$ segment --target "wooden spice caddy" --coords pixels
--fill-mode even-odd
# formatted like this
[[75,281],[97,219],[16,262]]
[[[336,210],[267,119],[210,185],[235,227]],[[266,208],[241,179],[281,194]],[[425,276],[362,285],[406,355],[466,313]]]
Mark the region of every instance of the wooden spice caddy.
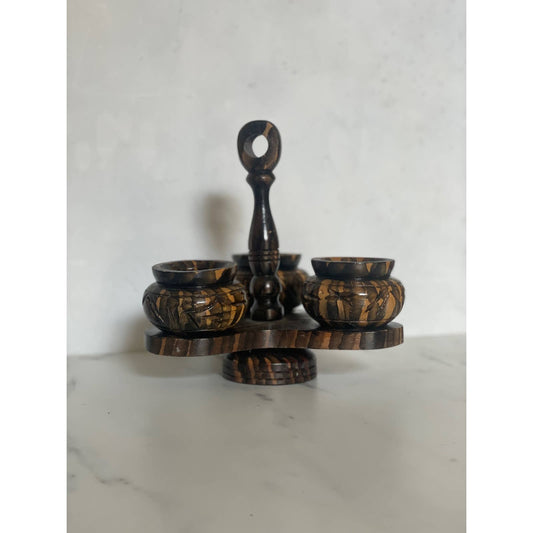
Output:
[[[155,327],[149,328],[144,335],[147,351],[159,355],[179,357],[208,356],[226,354],[223,369],[223,377],[236,382],[257,385],[278,385],[300,383],[313,379],[317,373],[316,359],[310,349],[331,350],[369,350],[393,347],[403,343],[403,326],[395,322],[374,329],[329,329],[322,326],[303,311],[297,311],[286,316],[279,300],[281,286],[277,273],[279,266],[278,238],[269,203],[269,190],[275,178],[272,172],[279,159],[281,151],[281,140],[277,128],[269,121],[253,121],[243,126],[238,137],[238,149],[241,162],[249,173],[247,179],[254,193],[254,209],[249,240],[249,261],[253,276],[250,287],[254,302],[249,316],[230,329],[214,333],[176,334],[166,333]],[[267,138],[268,149],[263,156],[257,157],[253,152],[252,143],[260,134]]]

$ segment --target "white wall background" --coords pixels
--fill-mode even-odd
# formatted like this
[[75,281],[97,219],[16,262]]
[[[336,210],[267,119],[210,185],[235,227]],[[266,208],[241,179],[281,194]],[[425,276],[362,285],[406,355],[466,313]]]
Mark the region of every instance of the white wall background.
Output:
[[399,318],[408,336],[446,334],[465,330],[465,94],[464,9],[463,0],[225,1],[69,0],[69,92],[68,251],[69,354],[84,354],[143,349],[142,292],[152,280],[151,265],[159,261],[190,258],[229,258],[233,252],[246,252],[253,197],[236,153],[236,136],[242,124],[255,119],[270,119],[280,130],[284,148],[270,197],[282,251],[303,253],[302,266],[311,272],[310,258],[325,255],[364,255],[396,258],[395,274],[406,286],[407,302]]

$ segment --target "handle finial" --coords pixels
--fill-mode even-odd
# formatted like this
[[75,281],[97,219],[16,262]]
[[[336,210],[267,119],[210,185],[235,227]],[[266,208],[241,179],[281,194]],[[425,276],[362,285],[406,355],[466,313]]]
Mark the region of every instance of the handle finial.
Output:
[[[256,120],[248,123],[241,128],[237,139],[239,157],[241,162],[246,170],[253,173],[266,171],[271,173],[277,164],[281,154],[281,138],[278,130],[274,124],[268,121],[262,120]],[[268,143],[267,151],[263,155],[259,157],[255,155],[252,145],[254,140],[261,135],[267,139]]]

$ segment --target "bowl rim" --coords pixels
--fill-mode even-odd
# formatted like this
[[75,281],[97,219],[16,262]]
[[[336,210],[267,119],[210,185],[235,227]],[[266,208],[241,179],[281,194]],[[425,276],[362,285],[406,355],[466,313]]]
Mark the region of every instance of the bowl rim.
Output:
[[314,270],[317,276],[336,279],[384,279],[389,278],[395,264],[395,259],[375,257],[351,256],[326,256],[320,257],[312,258],[311,262]]
[[359,257],[337,256],[325,256],[323,257],[316,257],[311,259],[312,262],[323,263],[348,264],[365,265],[369,263],[377,264],[390,263],[394,263],[396,260],[389,258],[371,257],[357,256]]
[[[225,260],[206,260],[187,259],[183,260],[176,260],[157,263],[151,268],[160,272],[184,273],[197,272],[206,272],[218,270],[226,268],[230,268],[235,264],[233,261]],[[176,268],[170,268],[169,265],[174,265],[179,263],[193,263],[202,264],[209,263],[213,265],[205,268],[192,268],[188,269]]]
[[[169,284],[188,286],[208,285],[228,281],[233,277],[237,267],[235,262],[226,260],[190,259],[176,260],[158,263],[152,266],[152,271],[156,281]],[[184,267],[185,262],[195,264],[189,268]]]

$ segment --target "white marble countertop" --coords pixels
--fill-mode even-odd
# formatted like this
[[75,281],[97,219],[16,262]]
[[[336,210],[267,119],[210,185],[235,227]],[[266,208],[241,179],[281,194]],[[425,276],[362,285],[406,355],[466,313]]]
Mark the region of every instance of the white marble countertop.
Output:
[[141,353],[69,358],[68,434],[69,438],[68,521],[69,533],[120,533],[300,532],[453,533],[465,531],[465,340],[463,336],[410,338],[400,347],[375,351],[317,351],[319,378],[306,384],[275,387],[238,385],[220,377],[221,357],[180,359]]

